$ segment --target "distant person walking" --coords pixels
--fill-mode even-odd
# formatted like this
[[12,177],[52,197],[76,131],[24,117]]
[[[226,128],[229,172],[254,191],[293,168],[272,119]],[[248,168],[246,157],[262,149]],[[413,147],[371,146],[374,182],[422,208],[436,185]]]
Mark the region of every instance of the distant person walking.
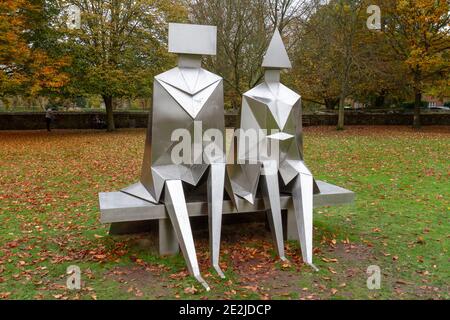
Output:
[[48,108],[45,115],[47,131],[50,132],[51,130],[51,125],[54,119],[54,113],[52,109],[50,108]]

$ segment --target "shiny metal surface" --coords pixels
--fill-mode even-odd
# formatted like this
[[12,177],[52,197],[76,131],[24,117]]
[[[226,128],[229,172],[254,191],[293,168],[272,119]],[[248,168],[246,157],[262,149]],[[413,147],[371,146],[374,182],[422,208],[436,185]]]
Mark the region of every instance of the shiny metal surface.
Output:
[[[228,169],[231,187],[236,195],[253,203],[256,196],[256,190],[260,180],[262,184],[262,189],[276,247],[280,257],[284,256],[282,241],[282,235],[280,199],[278,172],[282,180],[283,190],[293,195],[297,228],[302,249],[303,257],[307,263],[312,265],[312,227],[314,180],[311,173],[303,161],[303,136],[301,119],[301,96],[280,83],[280,69],[291,68],[291,64],[279,32],[275,31],[264,59],[263,65],[266,69],[264,81],[243,95],[241,118],[241,131],[238,137],[238,150],[246,150],[238,153],[239,165],[230,165]],[[266,174],[261,177],[261,171],[257,170],[258,166],[254,164],[255,160],[259,164],[275,163],[277,168],[276,173]],[[276,156],[266,152],[267,146],[277,142],[278,148]],[[260,133],[257,139],[253,139],[253,144],[248,142],[248,136],[244,133],[252,131]]]
[[[99,203],[101,214],[100,221],[104,224],[112,223],[141,222],[164,219],[170,219],[163,204],[153,204],[147,201],[126,194],[122,192],[99,193]],[[355,193],[346,189],[321,181],[316,181],[320,189],[320,193],[314,194],[314,199],[313,203],[314,207],[333,206],[345,205],[354,202],[355,197]],[[258,212],[265,213],[265,206],[263,198],[257,197],[253,205],[244,199],[236,197],[240,208],[238,212],[232,200],[225,200],[223,204],[223,215],[229,215],[242,214]],[[198,196],[200,197],[188,199],[187,207],[190,217],[208,217],[208,204],[203,196]],[[293,209],[291,195],[282,193],[280,199],[281,209]],[[293,223],[288,225],[293,227],[294,233],[288,233],[288,238],[294,240],[298,240],[297,224]]]
[[[280,194],[278,182],[278,175],[277,171],[262,175],[261,180],[263,195],[264,202],[267,209],[267,215],[273,238],[276,251],[278,255],[282,261],[287,261],[285,256],[284,243],[282,219],[281,213]],[[274,166],[276,169],[276,163],[271,163],[268,161],[264,161],[262,166],[266,169],[271,166]]]
[[[156,204],[163,200],[173,224],[189,270],[205,287],[209,288],[200,276],[183,191],[183,182],[197,188],[202,178],[210,167],[210,174],[208,180],[208,198],[210,215],[211,255],[211,262],[221,277],[225,277],[219,266],[220,240],[225,172],[225,157],[224,150],[225,128],[222,78],[206,70],[201,67],[202,55],[214,55],[216,51],[216,27],[184,24],[169,24],[169,52],[179,53],[178,66],[155,77],[153,95],[153,106],[148,127],[140,182],[121,191],[126,194]],[[184,139],[190,139],[186,143],[189,154],[185,157],[183,152],[182,162],[175,161],[173,156],[179,150],[181,142],[185,143]],[[171,234],[166,225],[161,224],[160,241],[171,241]],[[173,253],[176,249],[174,243],[160,244],[160,251]],[[216,138],[217,131],[222,139]],[[184,134],[177,135],[182,129]],[[164,190],[165,198],[161,199]],[[210,138],[206,142],[204,137]],[[206,150],[212,151],[210,155]]]
[[210,165],[210,170],[208,182],[208,207],[209,223],[210,245],[210,253],[212,265],[221,278],[225,278],[225,276],[221,269],[219,264],[222,223],[222,216],[224,193],[225,163],[215,163]]
[[284,69],[288,69],[292,68],[292,66],[279,31],[277,29],[274,34],[264,58],[262,66],[266,68]]
[[159,252],[161,256],[170,256],[179,253],[179,242],[171,221],[170,219],[160,219],[158,222],[158,228]]
[[312,175],[301,173],[295,178],[292,189],[292,199],[301,248],[303,258],[304,262],[313,267],[316,271],[317,269],[313,264],[313,179]]
[[211,289],[201,276],[198,264],[194,242],[186,204],[182,182],[179,180],[169,180],[165,182],[165,203],[167,211],[175,231],[178,241],[189,271],[204,287],[208,291]]
[[150,202],[155,203],[157,202],[153,197],[143,185],[141,182],[139,182],[126,188],[122,189],[122,192]]
[[[101,214],[101,223],[111,223],[110,235],[120,235],[124,234],[121,230],[126,230],[126,234],[140,233],[143,232],[142,225],[154,220],[159,220],[159,253],[162,255],[169,255],[176,254],[179,248],[178,241],[167,211],[164,204],[153,204],[133,196],[121,192],[99,193],[99,202]],[[354,193],[343,188],[321,181],[317,181],[321,193],[314,194],[314,199],[313,203],[314,207],[342,205],[352,203],[355,197]],[[282,194],[280,201],[281,209],[287,209],[287,240],[299,241],[299,234],[297,226],[297,221],[291,195]],[[190,217],[207,217],[209,213],[208,203],[204,201],[203,197],[199,196],[198,199],[190,199],[187,208]],[[266,207],[263,199],[257,198],[254,205],[243,199],[236,197],[240,209],[239,214],[259,212],[266,215]],[[223,214],[232,216],[237,214],[236,206],[232,200],[225,200],[223,204]]]
[[171,53],[184,54],[211,55],[216,55],[217,39],[217,26],[212,26],[188,24],[169,23],[169,42],[168,46]]
[[[165,180],[170,179],[181,180],[195,187],[208,169],[208,165],[198,161],[193,151],[190,163],[173,164],[172,153],[173,149],[180,141],[172,141],[172,132],[181,129],[186,129],[192,139],[191,145],[193,149],[203,149],[203,141],[194,139],[196,134],[204,135],[207,130],[214,129],[224,132],[223,83],[221,78],[203,69],[185,68],[178,67],[155,77],[154,98],[151,130],[152,134],[148,134],[145,148],[141,182],[156,201],[160,200]],[[195,122],[201,123],[200,133],[196,127]]]

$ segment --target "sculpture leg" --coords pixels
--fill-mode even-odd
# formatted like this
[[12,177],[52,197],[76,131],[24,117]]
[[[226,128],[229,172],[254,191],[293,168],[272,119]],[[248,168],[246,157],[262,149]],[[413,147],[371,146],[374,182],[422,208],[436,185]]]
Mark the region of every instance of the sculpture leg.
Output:
[[219,265],[221,236],[223,203],[224,191],[225,167],[225,163],[218,163],[216,164],[211,164],[208,182],[208,204],[209,224],[210,246],[211,261],[212,265],[221,278],[226,278]]
[[189,271],[205,288],[208,292],[210,290],[209,286],[201,276],[197,259],[195,247],[187,208],[182,183],[180,180],[165,181],[165,205],[168,213],[171,220],[185,260]]
[[279,188],[278,175],[278,171],[275,160],[272,162],[264,162],[263,167],[264,173],[261,180],[264,200],[266,210],[276,250],[278,255],[282,261],[287,261],[285,256],[284,243],[282,220]]
[[311,266],[315,271],[319,270],[312,264],[313,252],[313,177],[310,175],[299,173],[295,179],[292,194],[293,203],[298,233],[304,262]]

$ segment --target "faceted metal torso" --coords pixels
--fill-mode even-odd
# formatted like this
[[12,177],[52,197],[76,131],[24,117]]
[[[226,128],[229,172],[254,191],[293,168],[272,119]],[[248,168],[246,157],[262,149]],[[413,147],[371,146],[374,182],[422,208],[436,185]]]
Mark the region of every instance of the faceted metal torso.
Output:
[[[159,201],[166,180],[180,180],[189,184],[196,186],[209,167],[202,160],[194,159],[189,164],[173,164],[172,149],[181,142],[172,140],[172,134],[175,130],[182,129],[188,130],[192,139],[192,148],[203,148],[203,133],[209,129],[217,129],[224,132],[223,87],[222,79],[218,76],[201,68],[193,68],[177,67],[155,77],[152,122],[152,127],[148,133],[142,170],[141,182],[154,199],[155,201]],[[201,122],[201,130],[195,131],[195,121]],[[199,141],[194,141],[197,137]]]
[[[258,144],[248,146],[248,141],[244,141],[242,137],[237,139],[239,146],[247,143],[248,151],[244,155],[240,154],[240,163],[251,160],[259,164],[243,164],[228,169],[235,193],[241,197],[248,199],[255,199],[258,184],[261,173],[261,161],[276,159],[280,174],[285,185],[289,184],[296,176],[299,170],[309,172],[306,167],[302,166],[302,134],[301,111],[301,96],[282,84],[278,81],[277,70],[268,70],[265,81],[247,92],[243,96],[241,119],[241,128],[244,132],[248,130],[258,130]],[[261,152],[261,145],[266,146],[271,140],[279,143],[279,156],[266,160]],[[258,159],[252,159],[256,153]],[[258,152],[253,152],[256,147]]]

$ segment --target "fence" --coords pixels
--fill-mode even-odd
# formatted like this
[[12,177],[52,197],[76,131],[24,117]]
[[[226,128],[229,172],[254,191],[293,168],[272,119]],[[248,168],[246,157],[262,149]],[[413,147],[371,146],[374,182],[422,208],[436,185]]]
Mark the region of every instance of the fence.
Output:
[[[101,112],[86,112],[74,113],[57,113],[54,123],[54,128],[59,129],[103,129],[106,118],[106,114]],[[345,125],[412,125],[413,121],[413,114],[376,114],[348,112],[345,117]],[[21,112],[19,113],[0,113],[0,130],[38,130],[45,129],[45,113],[29,113]],[[116,112],[114,116],[116,128],[146,128],[148,123],[149,116],[148,113],[130,112]],[[336,125],[338,117],[333,114],[308,114],[303,116],[303,122],[304,126],[313,126]],[[435,113],[431,114],[423,114],[421,119],[423,125],[450,125],[450,113]],[[239,116],[236,114],[227,114],[225,118],[227,127],[237,127],[239,123]]]

